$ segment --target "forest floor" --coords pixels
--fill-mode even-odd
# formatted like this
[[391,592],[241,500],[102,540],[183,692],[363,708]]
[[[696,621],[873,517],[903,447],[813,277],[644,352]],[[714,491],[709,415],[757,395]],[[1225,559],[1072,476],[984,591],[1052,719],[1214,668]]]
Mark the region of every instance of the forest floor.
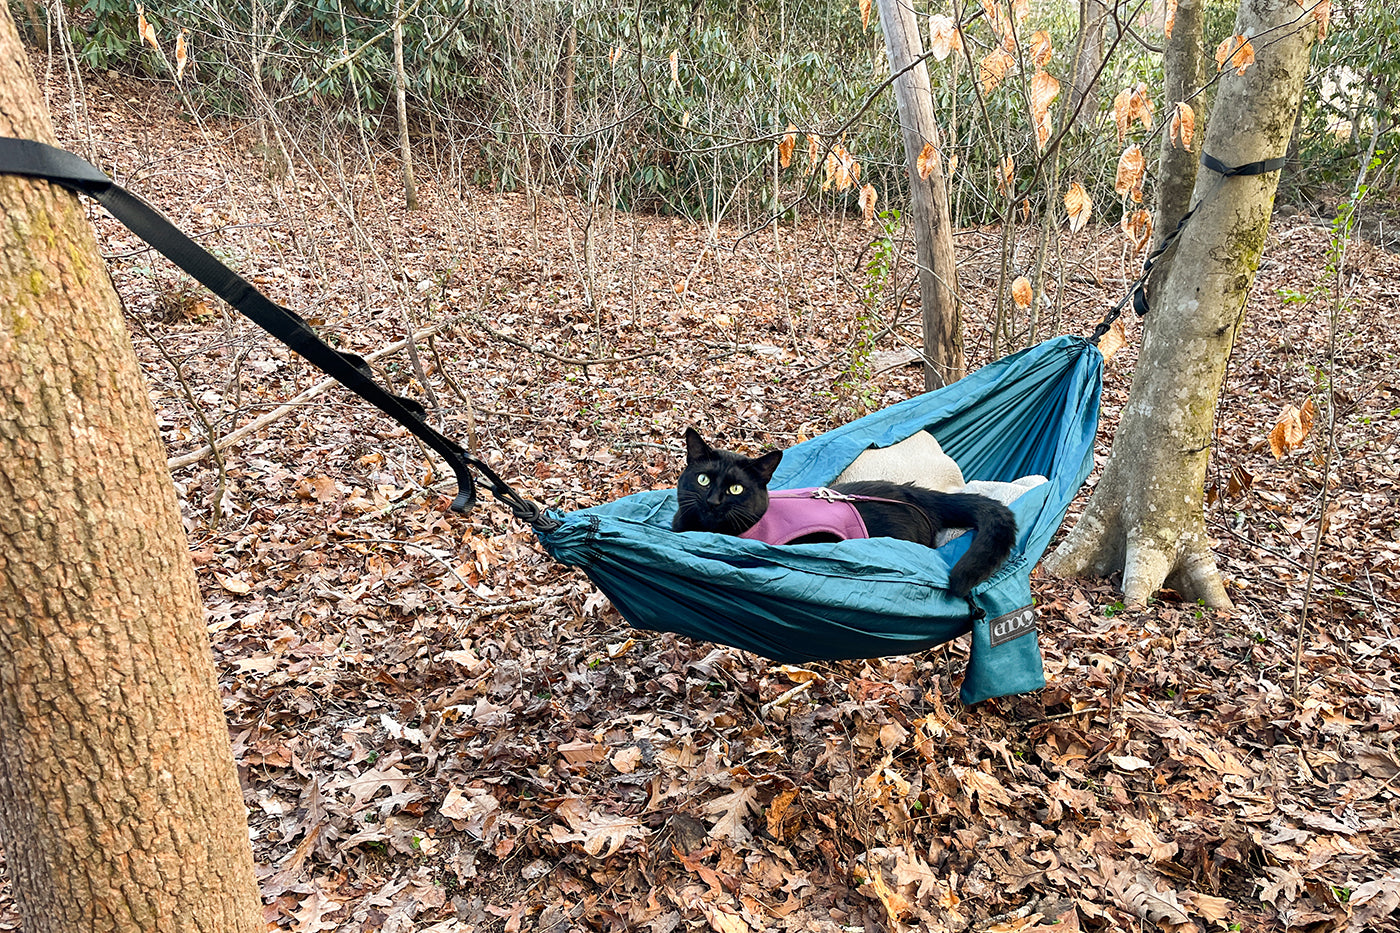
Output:
[[[1335,313],[1328,224],[1303,214],[1276,220],[1222,391],[1209,470],[1208,523],[1235,610],[1209,611],[1165,591],[1144,610],[1124,609],[1114,581],[1034,577],[1047,688],[964,708],[956,697],[968,651],[963,639],[916,656],[788,667],[730,648],[630,629],[581,573],[551,562],[529,530],[488,499],[466,518],[447,512],[452,475],[392,423],[339,389],[306,399],[224,451],[173,470],[200,582],[270,927],[295,931],[836,930],[1400,930],[1400,532],[1397,350],[1400,258],[1359,239],[1348,243]],[[592,271],[584,259],[582,204],[553,194],[494,193],[420,166],[422,210],[404,211],[393,159],[341,141],[297,136],[293,172],[269,172],[255,126],[190,122],[163,87],[89,73],[81,100],[37,57],[62,144],[88,157],[341,345],[367,355],[418,331],[417,352],[382,356],[374,366],[529,498],[567,511],[676,482],[686,425],[739,450],[780,448],[922,390],[919,369],[898,362],[915,334],[907,244],[878,308],[866,305],[872,232],[856,217],[809,208],[795,226],[750,231],[605,210],[595,220]],[[96,209],[91,212],[125,307],[172,459],[292,400],[322,380]],[[1060,317],[1047,307],[1039,331],[1085,334],[1122,293],[1134,262],[1111,225],[1063,236]],[[1028,341],[1028,321],[1013,314],[1014,337],[992,342],[1002,232],[972,228],[957,235],[971,369]],[[1097,463],[1103,465],[1132,378],[1139,324],[1128,320],[1128,345],[1107,363]],[[1285,409],[1312,400],[1320,414],[1303,443],[1276,459],[1266,438]],[[1033,229],[1015,242],[1014,265],[1033,264]],[[0,930],[19,924],[6,900]]]

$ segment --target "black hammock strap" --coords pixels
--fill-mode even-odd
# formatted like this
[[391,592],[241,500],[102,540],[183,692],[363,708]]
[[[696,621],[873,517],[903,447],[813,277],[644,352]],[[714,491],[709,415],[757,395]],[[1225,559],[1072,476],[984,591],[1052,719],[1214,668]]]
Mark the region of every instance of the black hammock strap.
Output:
[[1146,286],[1154,265],[1178,240],[1183,230],[1200,205],[1214,195],[1216,188],[1224,179],[1232,177],[1258,175],[1282,169],[1286,163],[1286,158],[1282,157],[1257,161],[1234,167],[1228,166],[1208,153],[1202,152],[1201,163],[1220,177],[1216,181],[1216,185],[1183,215],[1173,230],[1145,260],[1140,274],[1115,306],[1095,328],[1088,340],[1096,346],[1101,338],[1110,328],[1130,303],[1139,317],[1144,317],[1149,310]]
[[515,516],[534,526],[557,524],[539,505],[521,497],[493,469],[427,423],[425,408],[414,400],[389,392],[375,380],[366,361],[356,354],[335,349],[322,340],[299,314],[274,302],[192,240],[147,203],[133,195],[88,162],[70,152],[35,141],[0,136],[0,172],[45,179],[93,199],[160,253],[285,345],[408,429],[453,467],[459,490],[450,508],[464,514],[477,502],[475,469],[488,484],[495,498],[509,507]]

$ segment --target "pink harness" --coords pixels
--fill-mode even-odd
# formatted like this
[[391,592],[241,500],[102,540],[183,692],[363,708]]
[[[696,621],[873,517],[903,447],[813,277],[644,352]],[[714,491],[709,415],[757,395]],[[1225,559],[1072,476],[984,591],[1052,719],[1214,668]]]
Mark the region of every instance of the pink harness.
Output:
[[854,498],[826,488],[805,488],[770,492],[768,509],[756,524],[739,536],[745,538],[780,545],[811,534],[832,534],[839,540],[862,539],[869,537],[864,521],[854,504]]

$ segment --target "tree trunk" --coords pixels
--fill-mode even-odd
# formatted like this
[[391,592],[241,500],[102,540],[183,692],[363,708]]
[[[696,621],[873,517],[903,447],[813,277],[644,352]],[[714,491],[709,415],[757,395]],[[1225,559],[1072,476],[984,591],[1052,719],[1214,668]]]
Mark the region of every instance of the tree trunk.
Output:
[[[1199,205],[1177,246],[1174,260],[1146,323],[1130,396],[1113,443],[1112,455],[1080,521],[1045,564],[1058,576],[1122,572],[1125,603],[1140,605],[1166,583],[1187,599],[1222,608],[1231,605],[1214,560],[1204,522],[1203,489],[1215,407],[1228,358],[1265,243],[1279,172],[1228,179],[1206,169],[1197,180],[1194,199]],[[1300,98],[1316,24],[1291,0],[1243,0],[1234,32],[1254,37],[1258,61],[1240,77],[1232,71],[1223,77],[1204,149],[1232,167],[1282,155]]]
[[1155,249],[1172,232],[1189,209],[1197,175],[1202,138],[1207,127],[1207,99],[1200,92],[1205,83],[1204,16],[1205,0],[1178,0],[1173,31],[1164,54],[1163,120],[1171,121],[1177,102],[1187,102],[1193,111],[1197,130],[1196,138],[1188,149],[1172,140],[1170,132],[1163,132],[1158,164],[1158,181],[1155,226],[1151,248]]
[[404,188],[407,209],[416,211],[419,207],[410,142],[406,101],[406,77],[403,46],[403,0],[395,0],[395,19],[393,33],[393,49],[395,65],[395,91]]
[[[148,396],[120,310],[82,207],[74,196],[48,183],[0,175],[0,505],[0,835],[25,933],[85,930],[260,931],[262,922],[245,817],[186,540]],[[6,6],[0,6],[0,133],[53,143],[53,133]]]
[[[926,143],[941,144],[941,134],[933,113],[930,78],[923,61],[896,77],[894,89],[903,138],[909,179],[922,308],[926,389],[938,388],[964,376],[965,370],[952,224],[940,158],[926,181],[920,177],[916,163]],[[918,21],[910,5],[893,0],[879,0],[879,15],[892,72],[897,74],[924,55]]]
[[1091,127],[1098,118],[1098,79],[1103,61],[1104,27],[1110,11],[1098,0],[1080,0],[1078,53],[1076,57],[1073,80],[1069,98],[1068,113],[1075,116],[1073,124],[1077,127]]

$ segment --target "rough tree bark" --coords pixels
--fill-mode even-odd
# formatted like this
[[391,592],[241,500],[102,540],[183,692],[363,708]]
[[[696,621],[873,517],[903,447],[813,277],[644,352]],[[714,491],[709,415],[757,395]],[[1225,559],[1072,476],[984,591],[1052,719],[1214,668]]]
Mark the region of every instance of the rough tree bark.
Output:
[[[905,150],[911,196],[911,209],[915,235],[923,322],[926,389],[938,388],[964,376],[965,369],[952,224],[941,163],[935,165],[927,180],[920,178],[916,162],[926,143],[941,144],[941,133],[933,112],[930,80],[926,65],[921,61],[894,80],[894,88]],[[918,20],[911,5],[894,0],[878,0],[879,16],[892,72],[898,74],[923,56]]]
[[[74,196],[49,184],[0,174],[0,590],[0,838],[26,933],[85,930],[256,931],[263,925],[241,796],[186,541],[150,403],[118,305],[83,209]],[[6,5],[0,5],[0,134],[53,142],[52,130]]]
[[[1143,329],[1143,340],[1129,398],[1114,439],[1111,456],[1080,521],[1046,562],[1047,569],[1061,576],[1122,572],[1125,603],[1138,606],[1165,584],[1186,598],[1222,608],[1231,605],[1211,551],[1203,513],[1203,485],[1219,388],[1266,239],[1278,173],[1224,179],[1204,168],[1195,186],[1196,212],[1175,248],[1176,254]],[[1298,106],[1317,24],[1294,0],[1242,0],[1234,32],[1252,38],[1258,61],[1241,76],[1232,71],[1222,77],[1204,148],[1227,165],[1239,165],[1283,155]]]

